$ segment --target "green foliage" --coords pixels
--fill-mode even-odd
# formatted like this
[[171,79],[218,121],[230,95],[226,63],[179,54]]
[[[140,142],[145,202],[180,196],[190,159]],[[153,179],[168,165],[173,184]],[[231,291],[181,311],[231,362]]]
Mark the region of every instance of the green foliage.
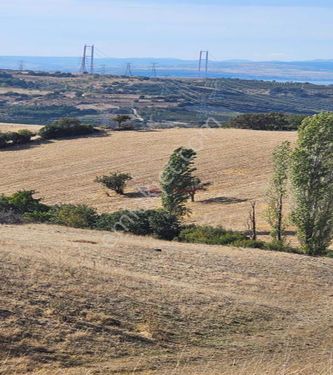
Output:
[[37,199],[32,196],[36,193],[33,189],[28,191],[24,190],[23,191],[19,191],[8,197],[1,196],[0,201],[0,209],[5,210],[12,210],[19,214],[29,213],[28,212],[40,211],[44,212],[48,210],[47,206],[41,203],[41,199]]
[[123,195],[124,191],[127,181],[131,180],[132,176],[130,174],[124,173],[115,172],[108,176],[105,176],[97,177],[95,181],[103,185],[109,189],[114,191],[118,194]]
[[155,211],[151,211],[149,219],[149,224],[153,234],[155,234],[158,238],[166,240],[172,240],[179,235],[180,231],[180,223],[177,216],[171,214],[163,210],[157,210]]
[[244,240],[239,240],[232,243],[232,246],[237,247],[246,248],[265,249],[266,243],[262,241],[258,240],[248,239],[242,239]]
[[22,215],[24,222],[31,223],[50,223],[52,220],[53,214],[54,213],[50,210],[46,211],[37,211],[27,212]]
[[20,123],[43,124],[49,123],[56,120],[63,118],[70,117],[76,117],[90,115],[96,115],[98,112],[92,109],[82,110],[79,109],[74,106],[70,105],[22,105],[18,104],[14,106],[9,105],[5,107],[5,113],[0,113],[0,120],[5,121],[16,122]]
[[248,238],[244,235],[236,232],[228,231],[221,227],[200,226],[192,225],[186,227],[182,229],[178,237],[181,242],[198,243],[213,245],[229,245],[234,243],[238,241],[243,241]]
[[181,147],[175,150],[171,156],[162,174],[161,178],[162,200],[163,208],[172,214],[178,216],[182,216],[189,212],[185,205],[190,196],[189,192],[198,179],[191,174],[197,169],[193,165],[196,157],[196,153],[194,150]]
[[39,134],[42,138],[47,139],[57,139],[71,137],[78,137],[95,133],[97,130],[93,127],[89,125],[82,124],[79,119],[71,118],[64,118],[54,122],[51,124],[44,127],[40,129]]
[[263,247],[267,250],[292,253],[305,254],[299,249],[297,249],[290,246],[285,243],[285,241],[283,241],[273,240],[273,241],[265,243],[265,247]]
[[278,241],[283,241],[285,233],[284,207],[285,199],[287,195],[287,190],[289,166],[290,163],[291,147],[289,142],[285,141],[274,150],[273,155],[273,166],[274,166],[272,179],[270,188],[267,194],[268,200],[268,206],[267,213],[268,221],[272,229],[271,234],[273,238]]
[[260,114],[244,114],[240,115],[233,119],[228,123],[228,126],[234,128],[248,129],[259,130],[271,130],[280,131],[293,130],[297,130],[300,125],[305,117],[304,115],[290,115],[282,113],[264,113]]
[[77,228],[90,228],[94,227],[96,222],[98,218],[96,211],[92,208],[85,205],[77,205],[66,204],[53,207],[50,214],[50,221],[54,224],[62,225]]
[[304,120],[299,131],[299,137],[297,146],[292,156],[292,181],[295,199],[296,207],[293,213],[293,220],[298,230],[298,236],[304,251],[312,256],[322,255],[326,253],[333,236],[333,123],[333,114],[327,113],[323,113]]
[[[122,124],[131,119],[131,117],[127,115],[118,115],[112,119],[114,120],[114,121],[118,123],[118,127],[119,129],[123,129],[124,130],[128,128]],[[131,126],[130,128],[132,128]]]
[[102,214],[96,222],[95,226],[97,229],[111,231],[115,232],[118,231],[131,233],[137,235],[155,235],[159,238],[169,240],[171,240],[177,236],[180,229],[180,225],[176,217],[162,210],[139,210],[135,211],[123,210],[108,214]]
[[4,148],[12,146],[21,145],[29,143],[34,134],[28,130],[23,129],[16,132],[11,132],[1,133],[0,131],[0,148]]

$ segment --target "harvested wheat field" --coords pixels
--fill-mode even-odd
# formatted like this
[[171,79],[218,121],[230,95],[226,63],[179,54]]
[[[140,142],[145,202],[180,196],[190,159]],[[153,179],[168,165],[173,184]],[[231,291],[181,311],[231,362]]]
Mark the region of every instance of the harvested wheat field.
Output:
[[[263,213],[265,206],[265,194],[271,171],[271,156],[273,148],[285,140],[293,141],[297,138],[295,132],[273,132],[227,129],[172,129],[143,132],[112,132],[109,136],[64,140],[35,145],[29,148],[18,151],[10,150],[0,152],[1,163],[0,176],[0,193],[12,193],[20,189],[34,189],[49,203],[84,203],[95,207],[100,211],[113,211],[125,208],[129,209],[159,207],[160,198],[145,197],[136,193],[139,187],[158,186],[160,173],[173,150],[179,146],[192,147],[198,152],[197,165],[197,174],[204,181],[211,181],[212,185],[207,192],[198,193],[197,202],[189,205],[193,212],[189,220],[199,223],[223,225],[229,229],[245,230],[250,201],[258,200],[259,230],[268,230]],[[127,196],[107,195],[103,187],[94,182],[95,177],[115,171],[130,173],[134,178],[128,185]]]
[[1,307],[0,346],[0,374],[50,374],[69,375],[100,374],[249,375],[292,375],[332,375],[333,325],[333,260],[325,258],[317,259],[304,256],[260,251],[167,242],[144,238],[42,225],[0,226]]

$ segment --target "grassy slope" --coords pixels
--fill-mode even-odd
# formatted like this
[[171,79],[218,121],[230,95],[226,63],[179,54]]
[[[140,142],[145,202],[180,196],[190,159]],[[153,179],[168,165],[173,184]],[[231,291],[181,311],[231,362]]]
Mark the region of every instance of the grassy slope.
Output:
[[94,182],[95,177],[114,171],[130,172],[135,178],[129,185],[128,192],[134,193],[139,186],[159,185],[159,175],[172,151],[179,146],[192,147],[198,151],[198,175],[205,181],[211,181],[213,184],[208,191],[198,194],[197,202],[191,205],[193,213],[190,219],[199,223],[222,224],[229,228],[245,230],[250,200],[258,200],[259,230],[264,231],[268,229],[263,218],[265,194],[271,171],[271,156],[273,148],[284,140],[294,141],[297,135],[292,132],[268,132],[228,129],[173,129],[164,131],[144,132],[116,132],[107,137],[100,137],[58,141],[32,147],[18,152],[11,150],[1,152],[0,193],[12,193],[20,189],[35,189],[49,203],[85,203],[95,207],[102,211],[111,211],[124,208],[148,208],[160,206],[160,198],[137,197],[133,194],[126,197],[113,196],[110,198],[102,187]]
[[[87,231],[40,225],[23,226],[0,226],[0,303],[0,374],[59,374],[132,374],[136,371],[141,374],[245,374],[266,374],[329,375],[332,368],[331,358],[333,337],[332,259],[316,259],[294,255],[228,248],[161,242],[153,239],[124,236],[117,237],[108,233]],[[157,246],[162,252],[153,251]]]

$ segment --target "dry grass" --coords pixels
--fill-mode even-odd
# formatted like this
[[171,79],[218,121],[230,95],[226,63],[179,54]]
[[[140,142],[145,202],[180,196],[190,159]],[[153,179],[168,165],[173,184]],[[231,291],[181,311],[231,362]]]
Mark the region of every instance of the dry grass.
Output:
[[[238,375],[328,375],[332,374],[333,310],[333,294],[332,259],[317,259],[294,255],[228,248],[162,242],[151,239],[127,236],[118,237],[109,233],[78,230],[42,225],[0,226],[0,286],[1,290],[0,361],[0,374],[68,375],[109,374]],[[155,247],[161,248],[163,252],[154,252]]]
[[108,137],[101,137],[59,141],[15,152],[9,151],[1,151],[0,193],[12,193],[19,189],[35,189],[49,203],[85,203],[95,207],[102,211],[111,211],[124,208],[148,208],[160,206],[160,198],[108,197],[102,187],[94,182],[96,176],[115,171],[130,172],[135,178],[130,184],[128,191],[133,192],[140,186],[159,185],[159,175],[172,151],[179,146],[192,147],[198,151],[198,174],[202,179],[213,183],[208,192],[198,193],[197,202],[191,205],[193,213],[190,219],[198,223],[221,224],[229,228],[245,230],[250,200],[258,200],[260,220],[259,229],[264,231],[268,229],[262,214],[265,206],[264,198],[271,170],[271,154],[274,147],[285,140],[295,141],[297,135],[292,132],[267,132],[229,129],[174,129],[149,132],[114,132]]
[[[0,374],[67,375],[116,374],[171,375],[331,375],[333,370],[332,352],[333,332],[333,260],[251,250],[162,242],[151,239],[41,225],[0,226]],[[131,173],[135,177],[127,191],[134,192],[136,187],[157,184],[160,172],[172,151],[179,145],[198,149],[198,173],[202,179],[214,182],[209,191],[198,194],[198,201],[190,206],[193,210],[192,220],[201,223],[219,224],[236,229],[244,229],[250,199],[259,201],[259,215],[264,211],[264,195],[271,170],[270,156],[273,148],[283,140],[295,141],[296,133],[260,132],[237,130],[190,130],[174,129],[165,131],[114,133],[110,136],[52,142],[17,151],[1,151],[0,193],[11,193],[21,189],[36,189],[47,203],[85,203],[104,211],[126,208],[148,208],[159,206],[159,198],[107,196],[101,187],[94,182],[95,176],[118,170]],[[264,232],[267,228],[261,214],[260,229]]]

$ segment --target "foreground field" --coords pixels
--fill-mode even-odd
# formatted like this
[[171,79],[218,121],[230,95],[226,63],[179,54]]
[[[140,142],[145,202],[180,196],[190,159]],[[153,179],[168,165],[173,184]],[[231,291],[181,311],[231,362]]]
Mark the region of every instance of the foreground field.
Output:
[[[100,211],[112,211],[124,208],[146,208],[159,207],[161,199],[145,197],[136,194],[138,188],[144,186],[158,186],[160,173],[173,150],[180,146],[191,147],[198,151],[197,172],[203,181],[211,181],[213,184],[208,191],[198,194],[197,201],[190,206],[194,214],[188,219],[198,223],[222,225],[232,229],[245,230],[250,200],[258,200],[259,230],[266,234],[268,229],[263,214],[265,207],[265,194],[272,169],[271,160],[272,149],[284,140],[294,141],[297,134],[290,132],[267,132],[229,129],[173,129],[147,132],[115,132],[107,137],[84,138],[52,142],[20,150],[1,151],[0,193],[12,193],[20,189],[36,189],[47,203],[84,203],[95,207]],[[135,179],[129,184],[127,196],[108,196],[101,186],[93,182],[96,176],[110,173],[112,171],[130,172]]]
[[108,233],[87,231],[40,225],[23,226],[0,226],[0,318],[0,375],[24,374],[45,375],[126,374],[221,375],[281,375],[332,375],[333,309],[333,260],[251,250],[172,243],[137,237],[112,235]]

